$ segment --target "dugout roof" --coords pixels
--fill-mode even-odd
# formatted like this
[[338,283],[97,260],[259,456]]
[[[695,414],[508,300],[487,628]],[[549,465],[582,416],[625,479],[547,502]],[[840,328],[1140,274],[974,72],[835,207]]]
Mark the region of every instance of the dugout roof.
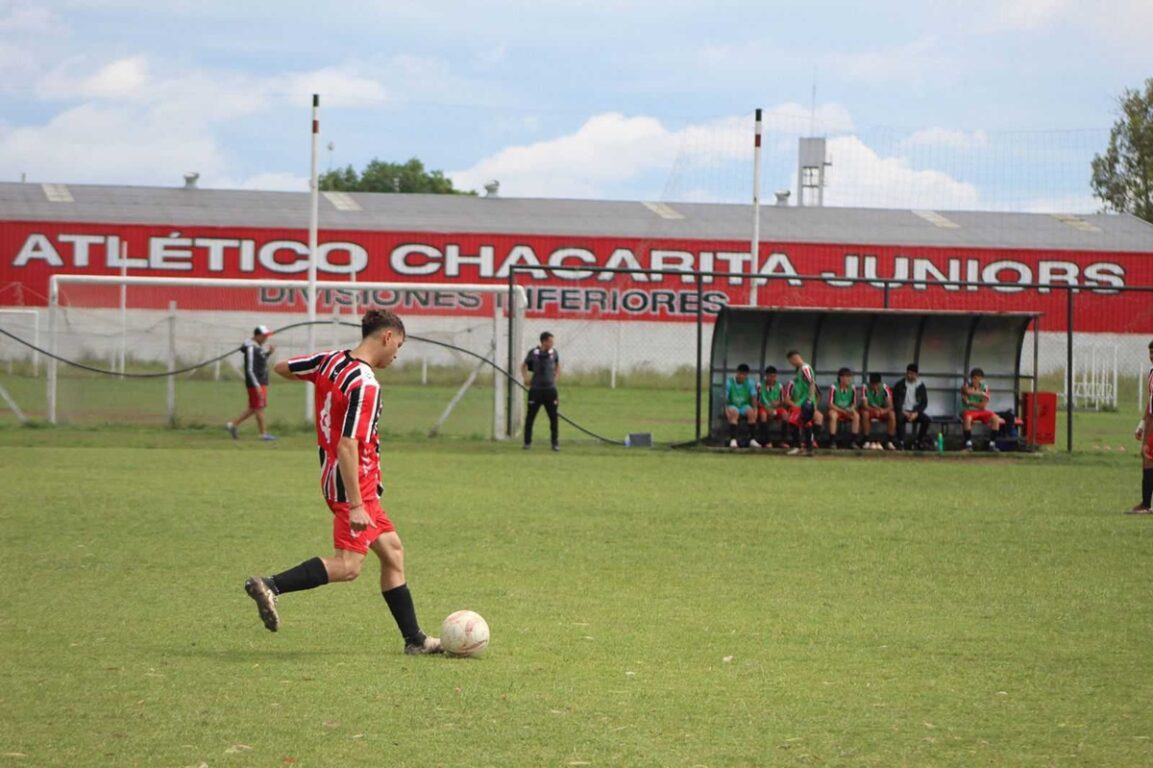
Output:
[[1039,314],[1018,312],[992,313],[885,310],[761,308],[724,307],[719,314],[714,331],[710,369],[710,422],[715,427],[723,406],[725,380],[744,362],[756,373],[771,364],[778,368],[781,382],[791,379],[794,371],[785,358],[786,351],[796,348],[813,368],[817,382],[824,392],[834,382],[838,368],[849,367],[854,373],[853,382],[862,384],[866,373],[880,373],[890,386],[904,376],[907,364],[916,363],[928,390],[930,415],[954,415],[959,412],[959,391],[967,372],[976,366],[984,370],[991,392],[991,410],[1016,410],[1021,373],[1020,358],[1025,334]]
[[[751,238],[751,212],[749,204],[675,203],[356,193],[323,193],[320,206],[321,229],[469,234],[547,235],[743,241]],[[1131,215],[1096,214],[1086,215],[763,206],[760,213],[762,242],[849,244],[1133,252],[1153,253],[1153,226]],[[37,221],[180,226],[204,226],[308,229],[309,193],[30,183],[0,183],[0,221]]]

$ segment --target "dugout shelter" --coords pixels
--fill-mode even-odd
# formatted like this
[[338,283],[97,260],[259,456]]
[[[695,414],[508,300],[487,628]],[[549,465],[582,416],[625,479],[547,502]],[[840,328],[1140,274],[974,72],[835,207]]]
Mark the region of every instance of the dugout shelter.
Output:
[[960,414],[960,389],[972,367],[982,368],[991,391],[989,407],[993,411],[1018,410],[1023,379],[1035,391],[1035,377],[1022,374],[1021,353],[1027,331],[1037,332],[1038,313],[1022,312],[986,313],[873,309],[818,309],[727,307],[720,311],[713,336],[710,369],[710,437],[714,442],[723,438],[724,383],[745,362],[759,377],[768,365],[775,365],[783,382],[795,375],[785,356],[787,351],[796,348],[811,366],[823,395],[835,380],[838,368],[849,367],[854,373],[854,381],[862,385],[869,373],[880,373],[890,386],[904,375],[909,362],[917,364],[929,395],[928,414],[938,421],[951,422]]

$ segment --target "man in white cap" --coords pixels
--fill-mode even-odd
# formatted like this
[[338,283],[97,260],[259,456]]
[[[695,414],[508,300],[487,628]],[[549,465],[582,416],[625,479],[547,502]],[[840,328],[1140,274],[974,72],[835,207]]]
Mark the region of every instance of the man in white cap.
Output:
[[244,357],[244,375],[248,398],[248,407],[238,418],[227,423],[226,428],[233,439],[238,439],[238,426],[250,416],[255,416],[260,432],[260,439],[267,441],[275,440],[275,437],[267,432],[263,410],[267,407],[268,360],[276,349],[273,345],[263,346],[273,333],[267,325],[258,325],[254,330],[252,337],[244,341],[241,350]]

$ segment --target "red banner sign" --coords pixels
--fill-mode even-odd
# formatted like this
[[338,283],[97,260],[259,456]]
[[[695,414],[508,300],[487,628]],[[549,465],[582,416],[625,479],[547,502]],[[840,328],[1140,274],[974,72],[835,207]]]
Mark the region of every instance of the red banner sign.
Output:
[[[506,283],[511,270],[529,293],[529,316],[683,321],[694,320],[700,304],[709,316],[726,304],[747,304],[754,297],[760,306],[857,307],[1043,312],[1045,330],[1063,330],[1067,321],[1065,286],[1077,286],[1075,327],[1083,332],[1153,332],[1153,315],[1144,294],[1120,290],[1134,285],[1153,285],[1152,254],[1024,250],[828,245],[765,242],[754,260],[743,242],[323,230],[317,258],[319,280],[348,282],[346,290],[325,289],[320,295],[321,311],[340,305],[389,306],[416,314],[480,314],[489,311],[488,299],[482,295],[369,291],[355,288],[354,282]],[[196,227],[177,230],[154,226],[0,222],[0,306],[45,306],[51,274],[117,275],[216,278],[304,279],[309,265],[306,231]],[[262,286],[240,307],[230,302],[227,309],[292,311],[304,309],[303,290]],[[689,272],[693,270],[741,273],[762,278],[705,277],[699,296],[692,276],[595,273],[593,267]],[[167,288],[162,295],[187,309],[219,309],[220,296],[203,289]],[[924,284],[886,287],[885,280],[917,280]],[[988,285],[943,286],[948,282],[984,283]]]

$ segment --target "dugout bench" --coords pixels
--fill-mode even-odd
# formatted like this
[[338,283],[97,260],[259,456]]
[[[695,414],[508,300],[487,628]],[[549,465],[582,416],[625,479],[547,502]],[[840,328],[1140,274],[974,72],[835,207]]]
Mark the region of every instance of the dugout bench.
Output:
[[[721,445],[727,443],[727,422],[724,415],[724,384],[741,363],[748,364],[759,381],[767,365],[776,365],[780,382],[789,382],[795,373],[785,358],[786,351],[796,348],[811,366],[824,397],[841,367],[851,368],[856,385],[863,384],[868,373],[879,373],[890,387],[905,375],[907,363],[917,363],[928,393],[928,413],[933,420],[930,437],[943,432],[949,449],[961,446],[960,389],[972,367],[982,367],[991,393],[988,409],[996,412],[1011,411],[1020,417],[1021,384],[1026,381],[1029,391],[1035,391],[1036,377],[1021,373],[1021,354],[1026,333],[1032,329],[1035,352],[1038,313],[982,313],[872,309],[840,309],[765,307],[723,307],[717,318],[712,339],[709,385],[709,443]],[[975,423],[974,437],[988,436],[988,428]]]

